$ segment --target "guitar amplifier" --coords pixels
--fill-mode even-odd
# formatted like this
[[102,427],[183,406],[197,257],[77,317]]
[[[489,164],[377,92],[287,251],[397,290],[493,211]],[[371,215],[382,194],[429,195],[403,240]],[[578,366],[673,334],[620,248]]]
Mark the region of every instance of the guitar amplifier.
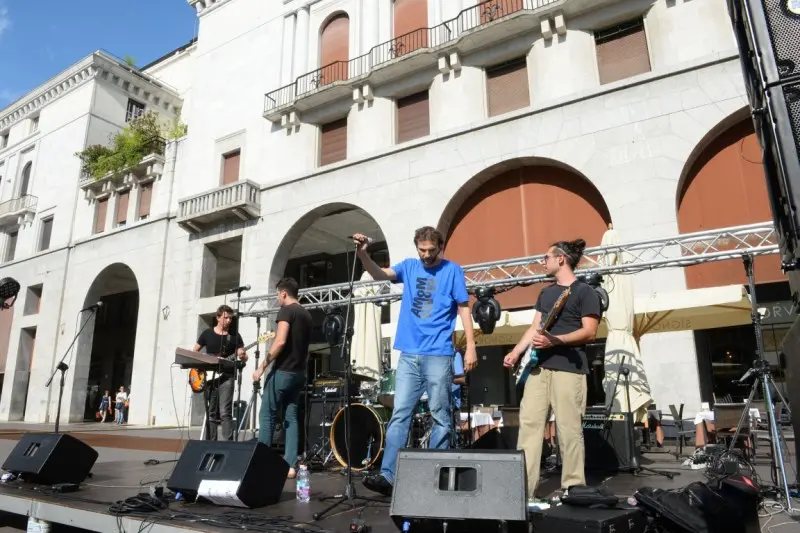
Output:
[[585,465],[587,470],[596,470],[610,472],[632,470],[634,459],[638,455],[639,443],[636,439],[633,426],[631,413],[611,412],[607,414],[606,407],[587,407],[583,420],[583,428],[585,447]]

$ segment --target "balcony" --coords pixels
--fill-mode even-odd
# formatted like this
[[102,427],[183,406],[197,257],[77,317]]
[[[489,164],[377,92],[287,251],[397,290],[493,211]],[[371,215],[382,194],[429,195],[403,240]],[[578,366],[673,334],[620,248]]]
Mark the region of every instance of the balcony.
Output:
[[260,190],[257,184],[248,180],[238,181],[179,201],[179,213],[176,221],[189,232],[201,232],[206,228],[228,220],[247,221],[260,217]]
[[[455,52],[465,54],[508,39],[514,35],[539,27],[539,20],[549,13],[565,13],[568,6],[572,12],[619,0],[488,0],[462,11],[454,18],[431,28],[421,28],[378,45],[365,54],[349,60],[332,63],[298,77],[295,82],[266,94],[265,98],[264,117],[273,122],[280,122],[283,116],[291,112],[302,112],[351,95],[355,86],[366,83],[379,85],[407,75],[412,72],[438,65],[439,58]],[[564,29],[561,25],[556,24],[556,31],[561,34]],[[450,68],[459,68],[451,63]]]
[[8,226],[21,225],[31,221],[36,212],[36,208],[38,203],[38,197],[31,195],[23,195],[23,196],[0,203],[0,226]]
[[[87,197],[101,197],[121,186],[135,182],[144,183],[160,178],[163,173],[165,160],[164,156],[165,150],[165,140],[161,138],[156,138],[143,144],[139,152],[144,154],[138,162],[132,165],[108,172],[99,177],[91,173],[85,166],[79,181],[80,188],[85,191]],[[113,155],[105,157],[115,157]]]

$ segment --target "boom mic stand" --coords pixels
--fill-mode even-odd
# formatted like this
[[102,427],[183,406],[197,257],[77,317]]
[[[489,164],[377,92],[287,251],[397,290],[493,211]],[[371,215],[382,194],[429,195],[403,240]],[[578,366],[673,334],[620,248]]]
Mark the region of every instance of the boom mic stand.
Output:
[[[345,393],[347,400],[344,410],[345,436],[345,444],[347,463],[347,477],[344,492],[335,502],[320,512],[312,514],[315,522],[321,519],[332,510],[341,504],[347,502],[355,509],[355,500],[361,500],[365,502],[376,502],[385,503],[385,500],[373,499],[357,495],[352,476],[352,464],[350,445],[352,437],[350,418],[350,413],[352,406],[350,399],[352,372],[352,364],[350,360],[350,351],[353,332],[350,322],[356,267],[357,254],[354,255],[349,284],[349,291],[347,299],[347,309],[344,326],[344,337],[342,341],[342,356],[345,366]],[[355,245],[357,251],[359,245]]]
[[[759,384],[762,386],[765,403],[765,409],[768,414],[767,420],[771,443],[771,469],[775,483],[786,498],[786,507],[789,514],[794,515],[797,511],[793,506],[785,468],[782,446],[786,442],[776,420],[772,392],[773,389],[788,410],[789,405],[778,390],[772,377],[769,362],[765,357],[760,313],[758,312],[753,267],[753,259],[751,255],[744,255],[743,259],[745,271],[747,276],[751,303],[751,317],[755,334],[758,360],[754,361],[752,372],[759,376],[753,382],[748,401],[745,406],[726,454],[732,452],[746,420],[749,415],[749,410]],[[748,371],[740,381],[744,380],[751,371]]]
[[63,394],[65,383],[65,373],[69,367],[64,361],[83,330],[94,315],[99,307],[93,305],[90,309],[91,312],[80,328],[77,332],[72,341],[59,362],[45,385],[46,389],[50,387],[57,372],[61,371],[58,399],[58,404],[55,422],[55,434],[59,433],[60,418]]
[[[259,396],[259,392],[261,388],[260,380],[254,380],[252,392],[246,408],[242,415],[237,428],[237,436],[244,429],[244,425],[247,420],[249,415],[252,414],[251,429],[252,439],[256,439],[258,418],[257,401]],[[254,353],[255,357],[255,368],[258,369],[259,365],[259,359],[260,355],[259,344],[256,344]],[[257,334],[257,339],[261,334],[261,316],[256,316]],[[240,373],[239,381],[240,393],[241,391],[241,375]]]

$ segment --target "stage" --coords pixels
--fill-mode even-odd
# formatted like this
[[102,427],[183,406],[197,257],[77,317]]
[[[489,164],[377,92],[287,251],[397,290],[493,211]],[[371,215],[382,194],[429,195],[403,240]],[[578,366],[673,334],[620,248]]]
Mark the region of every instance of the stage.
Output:
[[[201,503],[197,504],[169,501],[168,508],[156,511],[116,514],[111,511],[112,506],[142,493],[148,493],[151,487],[165,484],[186,441],[186,431],[141,429],[88,424],[64,429],[95,448],[101,453],[90,478],[76,493],[54,494],[49,489],[17,481],[0,484],[0,511],[6,513],[4,526],[18,527],[27,515],[53,523],[56,531],[89,531],[106,532],[147,530],[152,532],[225,531],[232,528],[248,531],[348,531],[352,519],[359,518],[369,525],[374,533],[398,531],[389,515],[390,499],[370,492],[361,483],[360,476],[354,476],[358,495],[379,499],[382,503],[360,503],[357,511],[342,506],[317,523],[311,516],[325,507],[330,498],[341,494],[346,478],[339,470],[312,473],[311,502],[302,504],[295,499],[295,480],[286,480],[279,504],[250,510]],[[641,464],[654,468],[680,473],[672,480],[656,475],[590,475],[589,484],[604,484],[618,496],[626,498],[641,486],[676,488],[704,478],[703,471],[685,468],[669,452],[673,448],[665,447],[663,451],[645,455]],[[0,430],[0,454],[5,459],[22,432],[19,426]],[[558,488],[559,482],[557,474],[544,481],[539,491],[544,495]],[[44,428],[29,426],[28,431],[48,431]],[[65,529],[54,524],[71,526]]]
[[[398,532],[389,515],[390,499],[370,492],[361,483],[360,476],[354,476],[356,488],[359,495],[383,500],[365,505],[361,502],[356,510],[341,506],[322,520],[315,522],[311,515],[322,510],[333,497],[341,494],[346,479],[339,469],[312,473],[311,501],[303,504],[295,499],[295,480],[286,480],[280,503],[251,510],[202,503],[194,504],[171,500],[166,508],[150,512],[114,513],[111,508],[120,508],[119,504],[158,485],[164,486],[186,441],[187,431],[142,429],[125,427],[107,428],[98,424],[68,427],[64,430],[96,448],[100,454],[91,476],[77,493],[54,494],[47,488],[16,481],[0,484],[0,526],[23,531],[27,515],[53,523],[53,531],[94,531],[98,532],[139,531],[182,533],[189,531],[219,532],[230,530],[281,532],[287,531],[346,532],[353,518],[362,519],[374,533]],[[642,466],[677,473],[672,481],[660,475],[616,473],[612,475],[589,472],[588,484],[603,484],[623,500],[641,487],[678,488],[695,481],[705,481],[704,471],[682,466],[672,453],[675,448],[668,443],[661,450],[643,455]],[[6,457],[22,433],[17,427],[6,429],[0,426],[0,457]],[[540,497],[559,488],[558,474],[548,476],[540,487]],[[783,515],[772,519],[771,526],[788,521],[789,517]],[[760,457],[762,476],[768,477],[766,470],[767,457]],[[27,431],[49,431],[46,427],[29,426]]]

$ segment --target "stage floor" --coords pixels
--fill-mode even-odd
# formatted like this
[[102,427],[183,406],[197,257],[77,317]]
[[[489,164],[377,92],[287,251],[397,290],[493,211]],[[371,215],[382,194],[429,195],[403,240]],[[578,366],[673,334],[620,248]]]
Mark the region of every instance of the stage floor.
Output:
[[[87,432],[85,428],[70,428],[76,437],[89,441],[101,453],[91,478],[77,492],[61,495],[48,493],[48,490],[17,481],[0,485],[0,513],[7,513],[0,526],[12,526],[25,531],[11,517],[31,516],[57,524],[52,531],[96,531],[100,532],[139,531],[182,533],[189,531],[220,532],[232,529],[275,532],[288,531],[347,532],[352,518],[359,518],[370,526],[373,533],[398,532],[389,515],[390,499],[373,493],[362,485],[360,476],[354,476],[357,494],[381,501],[367,503],[359,502],[356,511],[343,505],[317,523],[311,518],[342,492],[346,479],[339,470],[312,473],[312,502],[302,503],[295,499],[295,480],[286,480],[280,503],[258,509],[248,510],[202,503],[192,504],[172,501],[166,510],[119,518],[110,512],[110,507],[158,484],[165,485],[175,465],[174,461],[185,443],[185,435],[162,430],[141,431]],[[638,476],[620,473],[611,476],[590,473],[587,482],[591,485],[603,484],[621,498],[626,498],[642,487],[678,488],[695,481],[705,480],[704,471],[685,467],[667,452],[674,450],[668,444],[661,452],[646,454],[642,459],[642,466],[679,473],[671,481],[663,476],[644,473]],[[7,456],[21,432],[15,428],[0,432],[0,457]],[[559,488],[559,478],[558,474],[549,476],[540,486],[539,495],[545,495]],[[783,515],[769,522],[770,526],[781,524],[790,519]],[[769,478],[765,465],[758,469],[765,479]],[[159,464],[144,464],[149,460],[164,461]],[[758,463],[766,465],[767,459],[761,457]]]

